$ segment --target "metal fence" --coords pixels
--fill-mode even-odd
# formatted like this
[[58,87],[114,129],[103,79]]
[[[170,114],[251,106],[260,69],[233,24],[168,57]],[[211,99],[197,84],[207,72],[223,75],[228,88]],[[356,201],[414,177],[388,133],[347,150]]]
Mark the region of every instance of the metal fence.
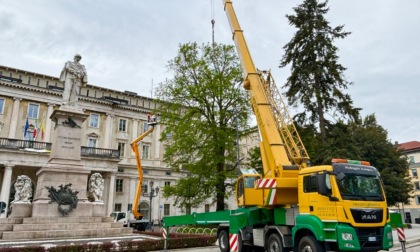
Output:
[[51,143],[32,141],[15,139],[7,138],[0,138],[0,148],[11,149],[28,149],[26,148],[37,150],[45,150],[50,151],[51,149]]

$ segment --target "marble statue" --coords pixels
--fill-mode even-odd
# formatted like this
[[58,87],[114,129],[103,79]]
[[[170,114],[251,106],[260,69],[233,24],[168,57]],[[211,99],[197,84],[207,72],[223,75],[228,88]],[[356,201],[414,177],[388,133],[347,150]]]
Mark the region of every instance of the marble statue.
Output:
[[96,173],[95,173],[91,175],[89,182],[89,191],[92,195],[94,199],[95,202],[103,202],[102,195],[103,197],[104,185],[104,180],[101,175],[102,174]]
[[76,103],[82,86],[85,86],[87,82],[87,73],[84,65],[80,64],[81,57],[79,54],[75,54],[73,63],[70,61],[66,62],[64,67],[60,75],[60,81],[64,82],[63,100],[62,102],[64,106],[74,106],[78,105]]
[[21,176],[18,176],[14,185],[15,191],[14,199],[11,203],[30,203],[30,198],[32,197],[32,193],[31,180],[28,176],[24,175],[19,175]]

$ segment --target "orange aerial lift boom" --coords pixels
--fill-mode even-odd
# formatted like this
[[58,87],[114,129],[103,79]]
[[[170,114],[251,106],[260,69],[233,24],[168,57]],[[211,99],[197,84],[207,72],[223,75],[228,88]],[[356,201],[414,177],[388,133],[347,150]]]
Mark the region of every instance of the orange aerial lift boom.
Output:
[[137,186],[136,193],[132,207],[132,212],[135,218],[136,219],[141,220],[144,216],[139,212],[138,207],[139,201],[142,191],[143,175],[143,171],[141,163],[141,157],[139,152],[138,147],[139,142],[152,132],[157,124],[156,117],[154,116],[151,117],[149,112],[148,115],[148,125],[151,126],[149,129],[133,141],[132,140],[131,147],[132,149],[135,154],[138,173],[138,182]]

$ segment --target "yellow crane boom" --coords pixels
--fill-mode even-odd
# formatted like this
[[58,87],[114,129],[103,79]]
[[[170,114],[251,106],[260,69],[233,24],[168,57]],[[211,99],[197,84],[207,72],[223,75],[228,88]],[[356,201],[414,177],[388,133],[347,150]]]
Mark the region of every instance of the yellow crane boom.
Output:
[[[271,179],[276,182],[276,187],[275,195],[269,196],[277,199],[270,201],[280,204],[297,204],[298,174],[300,169],[305,167],[309,157],[299,136],[293,121],[290,116],[272,77],[270,71],[260,71],[255,67],[241,28],[233,8],[231,0],[224,0],[224,6],[230,25],[237,51],[240,58],[245,77],[244,88],[248,90],[253,111],[256,117],[257,122],[262,139],[260,146],[264,172],[263,179]],[[249,190],[248,196],[241,194],[244,199],[238,199],[238,204],[243,206],[256,204],[254,199],[262,192],[254,192],[250,189],[246,189]],[[266,199],[257,205],[271,205]],[[269,192],[264,192],[264,199],[268,197]],[[257,179],[256,184],[260,183]],[[265,188],[261,187],[256,186],[256,188]]]

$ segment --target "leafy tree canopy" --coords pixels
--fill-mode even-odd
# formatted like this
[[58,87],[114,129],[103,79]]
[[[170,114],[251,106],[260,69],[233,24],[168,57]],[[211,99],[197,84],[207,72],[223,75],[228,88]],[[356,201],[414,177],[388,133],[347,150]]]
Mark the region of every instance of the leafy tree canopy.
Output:
[[161,117],[161,123],[165,126],[162,132],[161,139],[166,147],[164,157],[164,162],[177,171],[182,170],[189,176],[181,178],[175,186],[165,187],[164,193],[165,197],[173,196],[177,205],[181,207],[195,207],[203,203],[209,195],[214,195],[217,210],[223,210],[225,197],[229,191],[226,181],[236,175],[234,171],[236,159],[235,148],[235,125],[242,129],[246,127],[249,114],[249,107],[246,93],[240,86],[243,80],[241,66],[233,46],[218,44],[204,44],[200,46],[195,43],[186,43],[179,46],[178,56],[169,61],[168,69],[174,73],[174,77],[160,84],[157,90],[157,96],[161,101],[161,105],[156,111]]

